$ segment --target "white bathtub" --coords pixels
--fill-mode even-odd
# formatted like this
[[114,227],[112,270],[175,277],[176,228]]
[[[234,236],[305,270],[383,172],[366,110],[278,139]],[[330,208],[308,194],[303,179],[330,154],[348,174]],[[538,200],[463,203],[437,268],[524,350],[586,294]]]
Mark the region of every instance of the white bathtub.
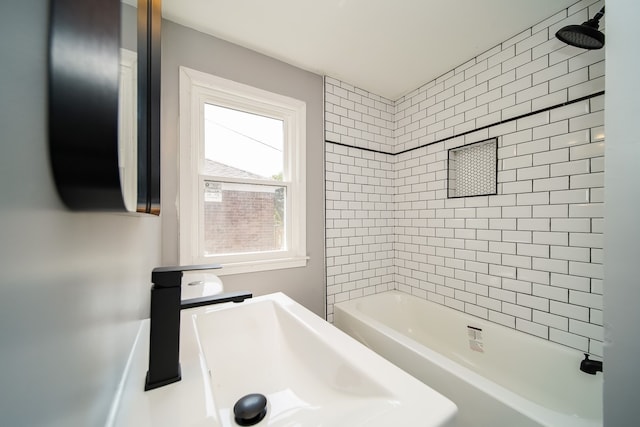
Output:
[[338,327],[456,403],[459,409],[457,421],[459,426],[514,427],[539,426],[577,427],[602,426],[602,373],[591,375],[579,371],[580,362],[584,357],[581,352],[483,320],[396,290],[335,304],[334,309],[334,324]]

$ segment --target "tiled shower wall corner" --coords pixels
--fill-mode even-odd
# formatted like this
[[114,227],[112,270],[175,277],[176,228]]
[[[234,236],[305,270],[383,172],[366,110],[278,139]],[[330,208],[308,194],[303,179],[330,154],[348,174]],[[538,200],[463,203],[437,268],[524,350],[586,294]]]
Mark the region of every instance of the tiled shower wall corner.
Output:
[[385,98],[352,86],[347,83],[339,81],[330,77],[325,77],[325,140],[371,150],[393,153],[395,144],[394,132],[395,126],[395,109],[394,102]]
[[394,155],[385,153],[392,153],[394,148],[394,102],[332,78],[325,77],[325,138],[333,143],[326,143],[326,173],[325,177],[326,195],[327,319],[333,321],[333,303],[394,288],[394,197]]
[[327,313],[332,321],[333,303],[369,294],[394,289],[393,267],[394,251],[394,185],[393,156],[327,143],[326,150],[326,242],[327,266],[327,300],[331,311]]
[[[604,95],[592,96],[604,90],[604,50],[586,51],[565,45],[553,37],[557,29],[570,23],[583,22],[599,10],[603,2],[581,1],[393,102],[333,79],[326,78],[327,255],[328,317],[332,321],[334,302],[395,288],[542,338],[602,356],[602,240],[604,124]],[[498,195],[447,199],[447,149],[498,137]],[[393,120],[382,117],[382,111],[393,112]],[[385,137],[391,128],[393,137]]]

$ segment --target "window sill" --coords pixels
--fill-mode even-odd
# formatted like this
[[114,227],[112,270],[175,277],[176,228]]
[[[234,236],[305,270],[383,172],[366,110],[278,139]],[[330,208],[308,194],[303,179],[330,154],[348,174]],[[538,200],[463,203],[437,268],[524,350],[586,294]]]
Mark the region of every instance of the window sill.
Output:
[[272,270],[292,268],[302,267],[306,266],[309,257],[305,256],[303,257],[299,257],[253,261],[226,263],[221,263],[223,268],[216,271],[216,276],[221,276],[255,272]]

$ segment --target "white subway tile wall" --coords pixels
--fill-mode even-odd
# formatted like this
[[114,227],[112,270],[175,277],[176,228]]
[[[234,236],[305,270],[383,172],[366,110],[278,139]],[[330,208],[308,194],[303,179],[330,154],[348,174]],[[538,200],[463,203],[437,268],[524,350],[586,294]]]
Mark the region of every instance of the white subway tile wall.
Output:
[[329,77],[325,77],[325,138],[329,141],[385,152],[394,152],[394,124],[395,106],[393,101],[354,87],[348,84]]
[[[393,102],[334,79],[326,77],[327,318],[332,322],[334,302],[395,288],[482,318],[586,352],[602,356],[602,231],[603,215],[604,95],[597,96],[503,123],[509,119],[604,91],[604,50],[586,51],[568,46],[554,38],[555,31],[563,25],[584,21],[602,7],[602,1],[583,0]],[[447,199],[447,149],[498,137],[497,195]]]
[[395,288],[393,276],[394,211],[394,183],[393,156],[327,143],[325,157],[326,215],[326,248],[328,317],[332,320],[334,303],[349,299]]

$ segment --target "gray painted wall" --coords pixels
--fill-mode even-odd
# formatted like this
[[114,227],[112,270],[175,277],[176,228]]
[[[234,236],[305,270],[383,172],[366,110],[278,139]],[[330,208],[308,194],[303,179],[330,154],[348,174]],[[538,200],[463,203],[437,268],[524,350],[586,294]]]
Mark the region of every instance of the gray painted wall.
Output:
[[640,409],[638,397],[640,345],[638,330],[640,323],[640,250],[640,192],[638,167],[640,163],[640,79],[640,58],[638,54],[638,40],[637,23],[640,19],[640,8],[636,0],[608,0],[606,8],[607,38],[605,116],[605,129],[607,136],[605,152],[605,276],[604,310],[605,332],[604,363],[604,413],[606,426],[627,426],[636,425],[640,419]]
[[160,261],[160,221],[157,217],[107,213],[72,213],[60,204],[53,182],[48,159],[46,70],[47,52],[48,2],[37,0],[12,0],[0,2],[0,193],[0,426],[94,426],[104,424],[116,389],[141,319],[148,316],[150,272]]
[[258,295],[282,291],[317,314],[324,316],[325,307],[324,264],[324,226],[323,155],[324,151],[323,128],[323,82],[322,77],[249,50],[169,21],[163,21],[162,36],[162,220],[162,260],[166,265],[178,263],[178,226],[177,209],[178,169],[179,66],[184,66],[304,101],[307,105],[307,253],[310,258],[306,267],[226,276],[222,278],[226,291],[247,289]]

